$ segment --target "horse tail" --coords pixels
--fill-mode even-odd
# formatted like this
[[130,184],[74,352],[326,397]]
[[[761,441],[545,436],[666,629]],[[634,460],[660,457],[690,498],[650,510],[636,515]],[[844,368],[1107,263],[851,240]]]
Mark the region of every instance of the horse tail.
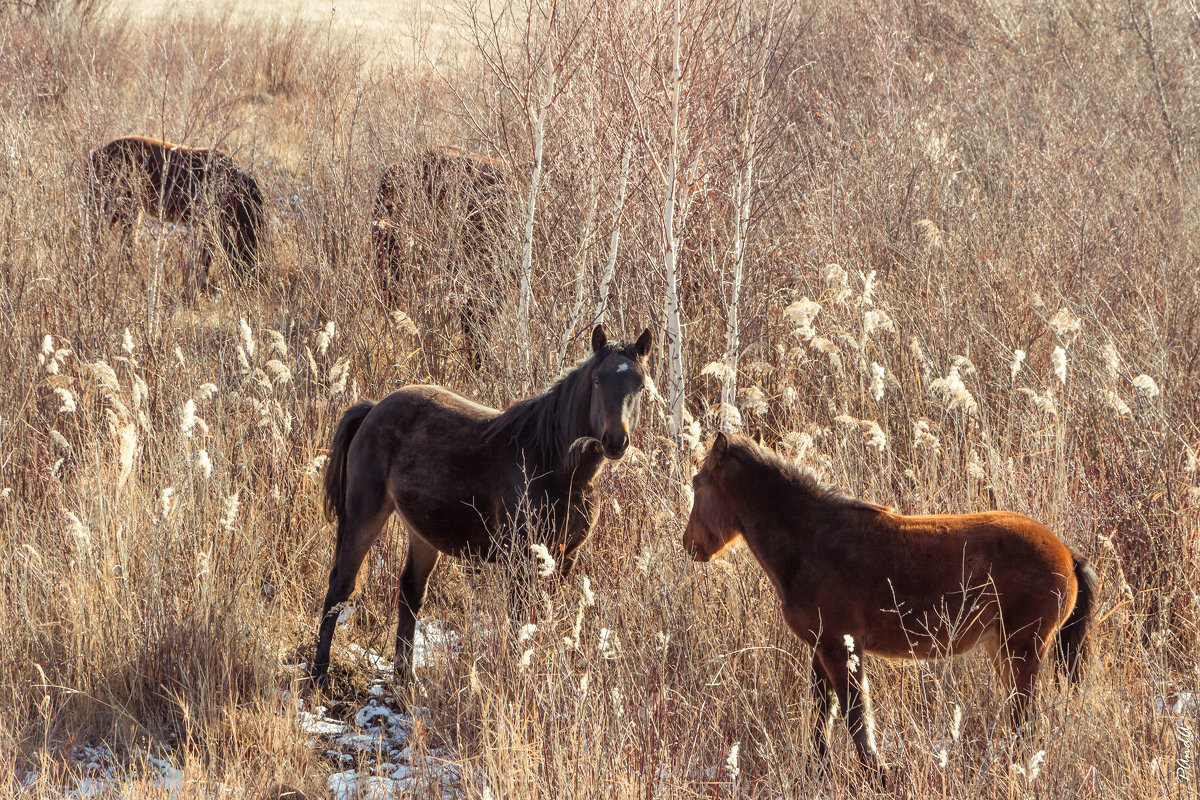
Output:
[[[364,400],[348,409],[340,420],[335,432],[325,472],[324,483],[325,496],[324,502],[327,519],[345,520],[346,508],[346,472],[348,451],[351,443],[363,421],[376,403]],[[339,545],[343,526],[338,524]]]
[[1082,675],[1084,657],[1086,653],[1086,635],[1090,626],[1094,612],[1098,578],[1090,562],[1079,554],[1072,552],[1075,576],[1077,580],[1078,588],[1074,608],[1060,629],[1058,635],[1057,655],[1060,667],[1064,668],[1071,682],[1077,682]]

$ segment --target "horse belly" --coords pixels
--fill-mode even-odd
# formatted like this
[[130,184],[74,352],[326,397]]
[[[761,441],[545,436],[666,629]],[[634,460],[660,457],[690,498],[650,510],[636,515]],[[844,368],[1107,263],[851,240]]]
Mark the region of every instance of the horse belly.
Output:
[[965,598],[944,596],[933,602],[915,605],[906,613],[900,613],[893,609],[882,608],[865,627],[868,631],[863,646],[869,653],[883,657],[933,659],[964,653],[974,649],[980,641],[996,624],[998,615],[995,603],[979,596]]
[[436,500],[414,492],[396,499],[397,510],[410,532],[419,536],[442,552],[457,557],[481,557],[490,561],[495,555],[495,537],[492,530],[494,514],[488,509],[480,507],[469,499],[452,499]]

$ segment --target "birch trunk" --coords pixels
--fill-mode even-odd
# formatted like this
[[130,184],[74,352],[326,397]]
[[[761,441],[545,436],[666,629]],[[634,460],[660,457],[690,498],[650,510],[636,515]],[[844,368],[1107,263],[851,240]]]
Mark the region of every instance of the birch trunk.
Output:
[[[755,149],[753,125],[749,104],[747,106],[743,134],[746,142],[744,175],[738,186],[735,224],[734,253],[731,280],[731,290],[726,328],[725,362],[729,368],[722,383],[721,400],[722,404],[736,404],[738,385],[737,373],[740,349],[739,327],[740,323],[740,297],[743,280],[746,242],[751,208],[753,172]],[[729,433],[732,427],[722,414],[721,426]],[[751,100],[747,91],[747,103]]]
[[577,328],[584,304],[586,283],[585,278],[591,247],[591,243],[595,230],[598,202],[594,177],[590,184],[590,193],[593,197],[580,234],[578,257],[578,266],[575,279],[576,283],[576,295],[568,323],[565,327],[560,345],[559,361],[560,369],[566,362],[571,339]]
[[663,235],[664,263],[667,279],[665,310],[667,329],[669,372],[668,401],[670,434],[677,446],[682,449],[684,380],[681,348],[682,338],[679,307],[676,253],[676,242],[673,228],[677,189],[679,130],[679,105],[681,81],[681,23],[680,0],[674,2],[671,111],[672,115],[670,149],[665,200],[663,210]]
[[613,211],[612,224],[607,261],[599,286],[598,311],[596,317],[596,324],[603,324],[605,320],[611,283],[614,277],[620,237],[620,224],[623,214],[634,135],[634,128],[632,123],[623,148],[621,171],[618,188],[618,197]]
[[520,351],[524,354],[522,367],[528,367],[529,349],[526,345],[529,341],[529,319],[531,299],[532,265],[532,240],[537,198],[542,174],[542,160],[545,119],[550,105],[549,99],[552,95],[554,78],[552,74],[550,91],[546,103],[542,104],[533,123],[534,161],[522,241],[522,253],[518,316],[518,340],[521,344]]
[[[721,404],[736,404],[738,389],[737,371],[740,354],[740,298],[745,268],[745,254],[752,203],[753,181],[757,131],[755,112],[755,97],[762,93],[762,85],[755,87],[756,77],[761,85],[765,68],[765,55],[770,50],[763,41],[758,62],[748,58],[743,124],[741,135],[744,146],[745,169],[736,194],[734,248],[729,306],[726,328],[725,362],[729,367],[722,382]],[[751,41],[750,10],[746,8],[747,42]],[[732,427],[726,415],[722,415],[720,425],[728,433]],[[770,30],[771,12],[768,8],[767,30]]]

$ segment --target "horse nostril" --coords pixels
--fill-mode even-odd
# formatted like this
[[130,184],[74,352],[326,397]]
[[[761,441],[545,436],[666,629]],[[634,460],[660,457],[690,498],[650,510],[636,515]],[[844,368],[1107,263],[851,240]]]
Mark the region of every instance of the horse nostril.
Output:
[[605,431],[601,438],[601,443],[607,455],[619,454],[623,454],[628,443],[628,437],[622,432],[613,432]]

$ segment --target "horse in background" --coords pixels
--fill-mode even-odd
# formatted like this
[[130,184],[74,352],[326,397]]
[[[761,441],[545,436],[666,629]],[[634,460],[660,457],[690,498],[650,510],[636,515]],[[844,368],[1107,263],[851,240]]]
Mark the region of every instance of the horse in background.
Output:
[[512,170],[505,161],[476,154],[454,146],[433,146],[406,159],[390,163],[382,172],[372,208],[371,237],[374,260],[378,270],[389,277],[409,263],[429,261],[436,236],[435,225],[447,227],[452,260],[473,259],[485,253],[488,240],[498,238],[506,223],[508,186]]
[[[488,277],[493,270],[494,250],[502,243],[508,222],[509,188],[512,178],[511,165],[500,159],[485,157],[454,146],[435,146],[388,165],[381,175],[372,208],[370,233],[373,262],[389,293],[396,295],[401,284],[411,281],[424,297],[457,311],[458,321],[477,370],[481,364],[478,326],[493,302],[494,281]],[[449,268],[434,275],[431,269],[440,261]]]
[[1036,675],[1052,649],[1072,682],[1081,676],[1086,636],[1094,610],[1097,579],[1092,566],[1041,524],[1020,514],[999,512],[911,517],[821,488],[813,477],[747,438],[719,433],[693,482],[694,502],[682,543],[697,561],[708,561],[741,537],[776,589],[788,627],[813,648],[811,686],[816,707],[815,748],[822,762],[827,762],[835,699],[844,714],[862,764],[884,778],[887,770],[877,755],[867,680],[859,654],[892,658],[931,659],[983,647],[1012,696],[1011,719],[1019,728],[1029,717]]
[[122,252],[131,247],[135,224],[144,212],[164,222],[180,223],[199,228],[203,238],[198,263],[202,266],[198,282],[201,288],[208,288],[213,244],[219,244],[227,256],[236,282],[251,276],[260,259],[262,239],[266,229],[263,193],[254,177],[238,165],[230,154],[217,148],[189,147],[147,137],[129,136],[114,140],[90,153],[90,203],[98,232],[119,228]]
[[397,682],[411,679],[415,620],[423,605],[427,583],[442,554],[487,560],[512,559],[521,574],[514,577],[513,606],[514,621],[520,613],[522,583],[532,574],[531,544],[542,544],[555,556],[561,577],[566,578],[597,517],[595,481],[606,460],[622,458],[638,421],[652,336],[648,329],[633,343],[610,342],[599,325],[592,331],[592,354],[542,394],[519,402],[503,412],[472,402],[441,386],[406,386],[377,403],[362,402],[347,410],[335,430],[324,481],[326,512],[337,521],[337,540],[311,673],[315,682],[325,682],[339,608],[350,596],[364,558],[395,510],[409,533],[407,555],[401,576],[395,662]]

